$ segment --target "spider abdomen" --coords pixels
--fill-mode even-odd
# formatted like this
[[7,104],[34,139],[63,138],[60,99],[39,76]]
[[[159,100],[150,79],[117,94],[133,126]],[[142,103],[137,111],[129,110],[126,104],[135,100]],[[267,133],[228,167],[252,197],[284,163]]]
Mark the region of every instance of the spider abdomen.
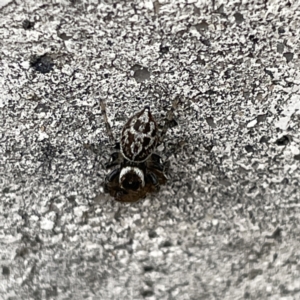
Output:
[[146,160],[152,153],[156,147],[158,141],[157,130],[158,132],[157,124],[152,115],[149,107],[145,107],[144,109],[136,114],[130,118],[123,128],[121,136],[121,141],[120,145],[122,154],[127,160],[137,162],[142,162]]

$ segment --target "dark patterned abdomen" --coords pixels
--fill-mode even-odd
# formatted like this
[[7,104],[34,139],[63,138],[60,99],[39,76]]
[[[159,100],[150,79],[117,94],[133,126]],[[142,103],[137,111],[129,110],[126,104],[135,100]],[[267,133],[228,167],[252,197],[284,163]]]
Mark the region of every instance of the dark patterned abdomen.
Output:
[[146,160],[149,156],[155,150],[158,140],[157,125],[151,113],[149,107],[145,107],[143,110],[132,116],[124,126],[122,131],[121,138],[121,151],[125,158],[131,161],[137,162],[141,162]]

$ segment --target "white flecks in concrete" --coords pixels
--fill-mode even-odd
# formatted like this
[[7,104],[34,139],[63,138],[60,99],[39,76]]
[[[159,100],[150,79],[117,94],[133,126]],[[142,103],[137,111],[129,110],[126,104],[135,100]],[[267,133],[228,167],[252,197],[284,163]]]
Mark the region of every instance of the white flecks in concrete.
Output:
[[46,218],[43,218],[40,223],[41,229],[46,230],[52,230],[54,226],[54,222]]

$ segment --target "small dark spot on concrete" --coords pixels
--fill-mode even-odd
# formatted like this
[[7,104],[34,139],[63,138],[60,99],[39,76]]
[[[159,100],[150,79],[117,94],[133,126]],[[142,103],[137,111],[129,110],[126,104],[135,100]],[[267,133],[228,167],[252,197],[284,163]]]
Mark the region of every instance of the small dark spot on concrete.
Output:
[[197,62],[202,65],[205,66],[206,65],[206,61],[204,59],[203,60],[199,54],[197,57]]
[[216,10],[216,12],[222,15],[226,16],[224,8],[224,4],[221,4]]
[[237,12],[234,14],[234,17],[237,24],[241,24],[244,20],[243,15],[241,13]]
[[39,287],[31,293],[33,293],[33,299],[35,300],[44,298],[42,296],[43,290]]
[[208,89],[205,93],[205,95],[209,95],[209,96],[217,94],[217,91],[215,91],[212,89]]
[[200,15],[200,11],[201,13],[200,9],[201,8],[199,8],[195,6],[194,5],[194,9],[193,7],[195,15]]
[[294,53],[289,52],[285,52],[284,54],[283,52],[283,56],[285,57],[287,63],[288,63],[293,60]]
[[277,43],[277,52],[282,54],[284,50],[284,44],[280,43]]
[[108,12],[106,16],[104,16],[103,20],[104,22],[108,22],[112,20],[114,13],[112,12]]
[[150,297],[154,295],[153,291],[149,290],[146,290],[141,292],[142,297],[147,298],[145,297]]
[[264,70],[267,75],[269,75],[273,80],[274,76],[273,73],[271,72],[273,71],[271,71],[266,68]]
[[229,79],[231,76],[231,72],[232,70],[231,69],[227,69],[224,73],[224,75],[225,79]]
[[8,276],[9,274],[10,276],[10,271],[9,267],[5,266],[2,266],[2,275]]
[[17,257],[21,257],[24,258],[29,252],[28,248],[26,247],[21,247],[16,250],[16,255]]
[[57,288],[58,287],[54,286],[51,288],[46,289],[46,296],[47,300],[48,298],[52,298],[52,299],[57,297],[58,295]]
[[244,294],[244,299],[249,299],[251,295],[250,293],[246,291]]
[[166,241],[162,243],[161,246],[163,248],[167,247],[171,247],[172,245],[173,244],[169,241]]
[[47,105],[43,103],[39,103],[35,108],[34,110],[36,113],[40,113],[44,112],[47,113],[50,109],[51,108]]
[[215,128],[216,128],[216,123],[215,125],[213,117],[208,117],[207,116],[206,121],[210,127]]
[[244,98],[249,99],[250,96],[250,92],[248,91],[244,91],[243,94]]
[[68,36],[66,33],[62,32],[63,33],[59,33],[58,36],[59,38],[66,41],[66,40],[70,40],[72,37],[73,36]]
[[275,253],[273,255],[273,262],[275,262],[275,261],[278,257],[278,255],[279,254]]
[[139,65],[135,65],[131,68],[134,72],[134,74],[133,76],[138,83],[141,82],[142,82],[150,78],[150,74],[151,75],[147,68],[145,68]]
[[281,138],[277,139],[275,143],[276,143],[276,145],[280,146],[284,146],[288,145],[290,141],[290,137],[286,135],[282,136]]
[[35,71],[45,74],[50,72],[53,69],[54,63],[51,57],[46,54],[42,56],[33,56],[30,61],[30,63],[31,67],[35,69]]
[[247,152],[248,153],[253,153],[254,151],[253,147],[251,145],[247,145],[246,144],[245,149]]
[[157,233],[153,230],[151,230],[151,232],[150,230],[148,234],[149,238],[153,238],[157,237]]
[[208,27],[208,23],[204,20],[200,23],[199,23],[195,26],[197,30],[198,32],[199,30],[199,32],[207,29]]
[[38,243],[43,244],[43,240],[37,235],[36,234],[35,241]]
[[214,146],[215,145],[210,144],[208,145],[204,145],[204,148],[209,152],[211,152]]
[[254,36],[256,35],[249,35],[249,40],[253,42],[255,44],[260,40]]
[[282,229],[279,227],[277,227],[271,235],[270,238],[277,239],[281,237],[281,235]]
[[73,195],[72,195],[67,198],[70,203],[75,203],[76,197]]
[[210,41],[207,39],[200,38],[200,42],[204,45],[208,47],[212,46],[211,45]]
[[110,47],[111,46],[114,44],[111,40],[108,40],[107,43]]
[[262,143],[263,143],[267,144],[269,140],[269,137],[265,136],[263,136],[261,137],[259,142]]
[[73,5],[82,3],[81,2],[81,0],[69,0],[69,2]]
[[32,29],[34,26],[34,22],[32,22],[26,19],[26,20],[23,21],[22,24],[23,29],[28,30],[28,29]]
[[167,124],[168,128],[173,128],[178,126],[178,122],[174,119],[166,121],[166,126]]
[[143,67],[141,65],[137,64],[133,65],[131,68],[131,70],[136,71],[141,70],[139,69],[143,69]]
[[221,184],[228,187],[231,186],[231,182],[226,179],[221,179],[220,182]]
[[286,295],[290,293],[286,286],[284,284],[280,284],[279,287],[281,295]]
[[295,154],[294,159],[300,161],[300,155],[298,155],[300,154],[296,155]]
[[238,170],[240,173],[247,174],[248,172],[249,171],[245,168],[241,166],[239,166]]
[[236,63],[237,65],[241,65],[244,61],[244,59],[242,58],[238,58],[240,59],[237,59]]
[[265,121],[267,116],[265,115],[267,114],[260,114],[262,115],[258,115],[257,118],[257,122],[260,123]]
[[144,272],[151,272],[155,269],[154,268],[153,266],[144,266]]
[[4,194],[9,193],[10,189],[11,188],[7,187],[3,189],[2,192]]
[[256,220],[255,216],[252,211],[249,211],[249,219],[251,220],[252,224],[256,224]]
[[250,269],[249,275],[249,279],[251,280],[258,276],[258,275],[262,275],[263,273],[262,269],[252,269],[251,271]]
[[47,142],[45,143],[41,146],[41,151],[43,155],[43,159],[49,160],[50,159],[55,157],[56,153],[57,150],[55,146],[51,145],[51,143]]
[[163,54],[165,54],[169,52],[169,47],[168,46],[164,46],[160,45],[160,52]]
[[285,31],[284,26],[283,28],[282,26],[278,28],[278,33],[281,34],[285,33]]

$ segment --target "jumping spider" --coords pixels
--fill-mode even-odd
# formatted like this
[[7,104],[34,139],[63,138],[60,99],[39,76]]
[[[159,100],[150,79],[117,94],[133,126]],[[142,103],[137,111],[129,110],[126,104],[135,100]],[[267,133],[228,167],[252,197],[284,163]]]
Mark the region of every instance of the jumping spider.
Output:
[[160,185],[164,185],[168,181],[165,173],[167,163],[162,163],[160,156],[154,153],[155,149],[162,141],[170,125],[174,122],[173,115],[175,109],[179,101],[176,99],[173,103],[172,108],[167,114],[164,126],[159,133],[158,125],[150,111],[150,107],[146,106],[140,111],[135,114],[127,121],[122,130],[120,141],[116,144],[106,113],[106,106],[104,101],[100,100],[100,104],[105,123],[107,133],[111,142],[115,144],[116,151],[111,154],[111,161],[105,165],[105,169],[114,169],[105,177],[104,188],[105,193],[109,193],[116,201],[123,202],[135,202],[140,199],[145,198],[147,194],[159,191]]

